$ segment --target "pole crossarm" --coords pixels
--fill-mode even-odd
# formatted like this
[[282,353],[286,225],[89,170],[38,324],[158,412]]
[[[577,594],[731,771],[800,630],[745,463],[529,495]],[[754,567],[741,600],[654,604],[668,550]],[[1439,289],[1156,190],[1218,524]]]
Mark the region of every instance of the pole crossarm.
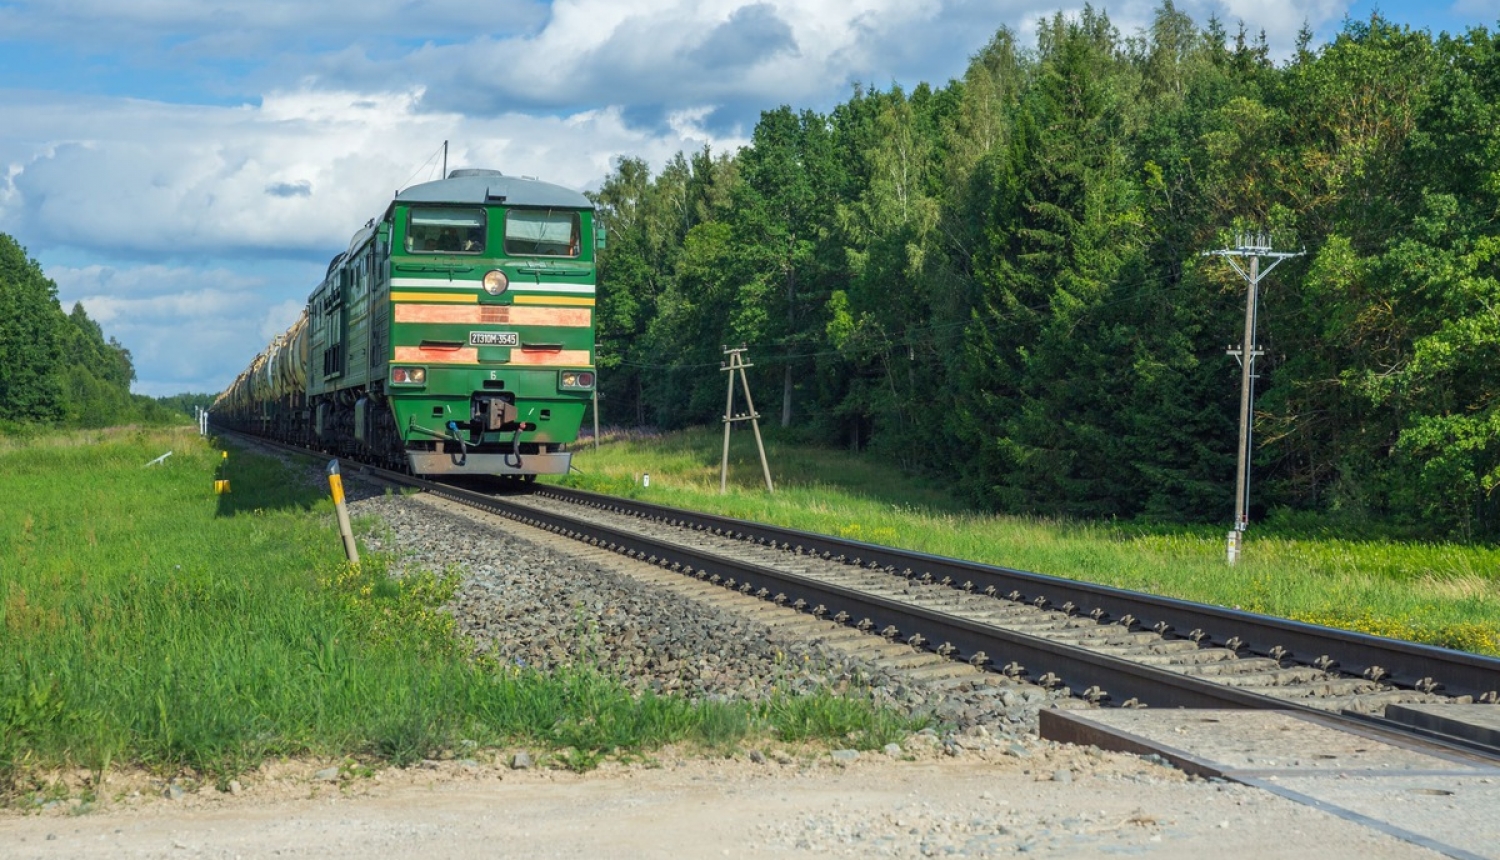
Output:
[[[1217,256],[1224,257],[1234,270],[1246,281],[1253,281],[1256,285],[1284,260],[1305,255],[1306,251],[1292,252],[1276,252],[1257,247],[1242,247],[1201,252],[1200,256]],[[1240,265],[1236,257],[1251,256],[1255,258],[1269,258],[1274,261],[1262,271],[1255,275],[1246,272]]]

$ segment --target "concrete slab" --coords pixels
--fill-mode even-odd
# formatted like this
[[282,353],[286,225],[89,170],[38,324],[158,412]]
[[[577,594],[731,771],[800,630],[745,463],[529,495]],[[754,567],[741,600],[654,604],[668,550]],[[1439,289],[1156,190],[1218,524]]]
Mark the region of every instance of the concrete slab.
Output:
[[1500,763],[1485,756],[1394,737],[1372,729],[1347,730],[1317,716],[1291,712],[1169,709],[1101,709],[1084,712],[1041,711],[1041,734],[1048,739],[1093,745],[1116,751],[1158,755],[1190,773],[1255,786],[1461,860],[1500,858]]
[[1287,775],[1237,780],[1330,812],[1439,851],[1455,858],[1500,858],[1500,777],[1465,776],[1451,772],[1442,774],[1413,775],[1391,774],[1306,777]]

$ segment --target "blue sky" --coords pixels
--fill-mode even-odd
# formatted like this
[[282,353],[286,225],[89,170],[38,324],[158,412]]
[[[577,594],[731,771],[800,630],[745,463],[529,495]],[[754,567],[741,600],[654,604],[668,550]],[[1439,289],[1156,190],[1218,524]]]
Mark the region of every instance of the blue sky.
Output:
[[[581,189],[596,187],[620,156],[639,156],[658,166],[678,150],[733,149],[746,141],[760,110],[782,104],[826,110],[846,98],[852,83],[940,83],[961,74],[968,59],[1003,25],[1028,38],[1040,16],[1082,7],[1071,0],[427,0],[128,0],[0,0],[0,230],[17,237],[57,284],[65,309],[77,301],[135,356],[140,393],[217,392],[295,317],[328,260],[400,187],[435,177],[440,143],[451,140],[450,166],[488,166]],[[1500,0],[1177,0],[1201,24],[1210,14],[1266,32],[1274,51],[1285,54],[1305,21],[1322,43],[1337,33],[1345,17],[1364,18],[1376,7],[1392,21],[1432,32],[1500,24]],[[1148,22],[1156,0],[1097,2],[1125,34]]]

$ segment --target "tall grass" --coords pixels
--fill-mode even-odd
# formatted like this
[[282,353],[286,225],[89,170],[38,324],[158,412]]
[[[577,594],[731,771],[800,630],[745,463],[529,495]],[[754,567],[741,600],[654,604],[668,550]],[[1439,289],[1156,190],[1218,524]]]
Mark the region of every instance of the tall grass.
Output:
[[[455,573],[415,572],[393,578],[388,557],[367,553],[361,566],[344,563],[326,489],[276,461],[231,450],[227,458],[189,429],[74,434],[0,445],[0,659],[0,795],[16,795],[43,769],[72,765],[100,772],[121,761],[167,772],[193,771],[223,783],[269,756],[359,756],[400,765],[459,748],[523,741],[573,750],[565,763],[584,767],[611,751],[676,742],[733,743],[772,729],[774,704],[716,704],[647,695],[635,698],[617,681],[586,665],[550,676],[470,656],[441,607],[457,586]],[[871,745],[886,741],[912,725],[865,702],[838,705],[836,722],[856,721]],[[228,479],[231,493],[215,496],[213,483]],[[145,465],[169,449],[173,455],[155,465]]]
[[1241,561],[1231,568],[1225,560],[1225,528],[997,516],[971,511],[939,484],[906,476],[891,464],[842,452],[771,442],[767,446],[777,492],[765,494],[752,438],[736,432],[731,450],[729,493],[719,495],[721,436],[717,431],[696,430],[678,434],[605,439],[598,450],[580,446],[569,483],[588,489],[856,539],[1259,612],[1482,653],[1500,654],[1500,551],[1494,547],[1377,539],[1354,540],[1271,524],[1251,529]]

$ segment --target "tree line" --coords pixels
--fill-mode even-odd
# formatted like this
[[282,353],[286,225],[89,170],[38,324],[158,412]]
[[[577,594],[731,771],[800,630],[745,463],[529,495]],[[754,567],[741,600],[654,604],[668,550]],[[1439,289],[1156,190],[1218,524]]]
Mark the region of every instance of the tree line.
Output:
[[1255,514],[1403,528],[1421,535],[1493,537],[1499,532],[1500,359],[1500,37],[1479,26],[1457,36],[1408,30],[1378,17],[1348,22],[1333,42],[1314,48],[1306,29],[1289,59],[1273,61],[1264,36],[1196,23],[1167,0],[1147,31],[1123,36],[1100,10],[1051,17],[1028,46],[1002,28],[955,81],[912,89],[859,86],[828,114],[785,106],[763,112],[745,149],[680,153],[656,173],[641,159],[622,158],[595,195],[611,237],[601,261],[598,348],[606,420],[672,428],[719,420],[723,402],[722,345],[749,345],[757,403],[795,438],[859,449],[949,479],[976,503],[999,511],[1222,523],[1231,517],[1240,371],[1224,348],[1242,336],[1246,282],[1219,258],[1200,256],[1251,230],[1268,232],[1279,250],[1307,250],[1262,283],[1253,475]]
[[192,415],[194,405],[208,406],[210,395],[184,395],[156,400],[129,392],[136,376],[130,352],[112,337],[106,338],[99,324],[89,317],[79,302],[67,313],[59,303],[56,286],[13,237],[0,232],[0,433],[50,427],[103,427],[134,423],[163,423],[182,420],[183,413]]

